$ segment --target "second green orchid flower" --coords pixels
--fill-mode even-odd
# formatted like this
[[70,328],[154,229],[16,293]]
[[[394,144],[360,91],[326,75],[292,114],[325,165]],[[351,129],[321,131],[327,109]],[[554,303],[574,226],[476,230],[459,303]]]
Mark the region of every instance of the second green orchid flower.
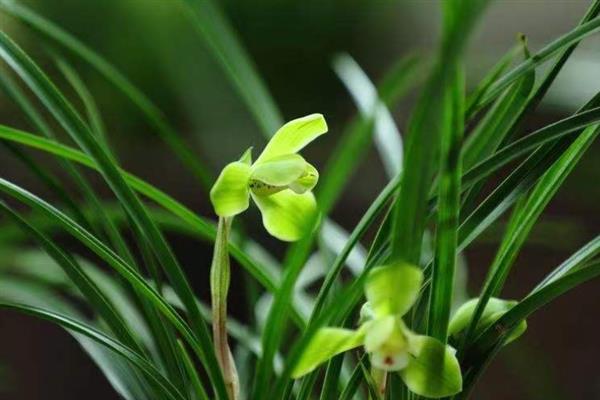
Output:
[[362,345],[370,356],[371,364],[376,369],[387,372],[397,372],[410,390],[415,393],[426,397],[437,398],[448,396],[458,393],[462,387],[462,379],[460,367],[453,348],[432,337],[417,334],[409,329],[402,319],[416,301],[422,284],[423,274],[420,268],[402,262],[398,262],[375,268],[369,273],[365,287],[366,303],[361,312],[361,324],[357,330],[329,327],[318,330],[293,371],[293,377],[297,378],[312,371],[320,364],[334,356]]
[[288,122],[276,132],[256,161],[252,162],[251,149],[248,149],[240,159],[225,166],[210,192],[210,198],[216,213],[221,217],[231,217],[247,210],[251,196],[261,212],[263,223],[269,233],[280,240],[289,241],[299,240],[311,227],[307,224],[314,221],[316,210],[316,202],[312,190],[317,183],[319,175],[315,167],[308,163],[298,152],[317,137],[327,132],[328,128],[324,118],[321,114],[313,114]]

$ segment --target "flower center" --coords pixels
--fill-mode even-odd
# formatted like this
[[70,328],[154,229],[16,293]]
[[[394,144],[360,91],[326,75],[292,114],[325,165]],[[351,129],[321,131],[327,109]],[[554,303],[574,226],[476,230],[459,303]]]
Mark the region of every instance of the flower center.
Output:
[[259,196],[268,196],[284,190],[288,188],[288,186],[281,186],[271,185],[255,179],[250,179],[249,186],[253,193]]

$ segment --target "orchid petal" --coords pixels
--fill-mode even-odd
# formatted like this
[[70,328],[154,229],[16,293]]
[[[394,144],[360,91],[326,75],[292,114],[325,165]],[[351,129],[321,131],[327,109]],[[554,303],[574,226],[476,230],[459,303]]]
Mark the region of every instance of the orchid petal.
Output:
[[229,164],[224,168],[211,189],[210,194],[210,198],[216,214],[222,217],[230,217],[239,214],[248,208],[249,204],[249,190],[248,186],[250,175],[250,166],[244,162],[235,161]]
[[309,163],[305,163],[304,168],[303,174],[299,178],[293,182],[289,184],[289,188],[295,192],[301,194],[313,189],[316,185],[319,178],[319,174],[316,168]]
[[263,224],[269,233],[273,236],[284,241],[294,241],[298,240],[307,234],[314,227],[317,207],[315,198],[312,192],[307,192],[303,194],[297,194],[287,189],[268,196],[260,196],[252,194],[254,200],[261,211]]
[[[491,297],[488,301],[477,326],[477,332],[480,332],[488,327],[518,303],[513,300],[505,300]],[[458,337],[467,327],[470,323],[479,299],[474,298],[461,305],[451,318],[448,330],[448,336]],[[525,332],[527,325],[526,321],[522,320],[516,327],[507,339],[505,345],[516,339]]]
[[260,181],[266,184],[276,186],[286,186],[300,178],[305,172],[307,162],[299,154],[287,154],[278,156],[263,162],[257,163],[252,167],[251,179]]
[[327,132],[328,128],[325,120],[322,114],[313,114],[293,120],[287,123],[280,128],[271,139],[255,163],[258,163],[269,160],[281,155],[296,153],[319,136]]
[[303,353],[292,373],[292,377],[295,379],[312,371],[320,364],[341,353],[350,350],[359,346],[363,343],[364,333],[364,329],[353,330],[338,328],[331,328],[323,328],[317,331]]
[[390,315],[403,316],[413,305],[419,293],[423,278],[423,274],[420,268],[404,262],[397,262],[392,264],[374,268],[369,274],[365,287],[365,293],[368,301],[376,317]]
[[413,392],[419,395],[431,398],[439,398],[449,396],[458,393],[462,390],[462,378],[460,366],[455,354],[455,350],[451,347],[429,336],[413,335],[410,339],[413,352],[412,356],[407,366],[399,372],[401,377],[409,389]]

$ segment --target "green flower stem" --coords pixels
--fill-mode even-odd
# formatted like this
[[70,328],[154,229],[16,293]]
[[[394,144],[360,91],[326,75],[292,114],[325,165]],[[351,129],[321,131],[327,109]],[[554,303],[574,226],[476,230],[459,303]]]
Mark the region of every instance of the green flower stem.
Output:
[[227,320],[227,298],[230,282],[230,266],[228,250],[228,246],[229,234],[233,218],[225,218],[221,217],[219,219],[210,274],[211,295],[212,305],[212,316],[213,338],[216,356],[224,378],[228,394],[230,400],[237,400],[239,397],[239,380],[237,372],[229,346],[226,326]]

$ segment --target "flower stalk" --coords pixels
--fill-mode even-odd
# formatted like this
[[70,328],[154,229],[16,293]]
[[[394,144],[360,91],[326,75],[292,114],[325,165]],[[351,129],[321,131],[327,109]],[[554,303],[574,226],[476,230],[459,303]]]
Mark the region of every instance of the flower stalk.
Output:
[[221,217],[219,219],[210,274],[210,279],[212,310],[212,322],[214,346],[217,360],[221,369],[230,400],[236,400],[239,398],[239,379],[228,342],[227,327],[227,297],[230,284],[230,265],[228,249],[229,234],[233,218],[227,218]]

